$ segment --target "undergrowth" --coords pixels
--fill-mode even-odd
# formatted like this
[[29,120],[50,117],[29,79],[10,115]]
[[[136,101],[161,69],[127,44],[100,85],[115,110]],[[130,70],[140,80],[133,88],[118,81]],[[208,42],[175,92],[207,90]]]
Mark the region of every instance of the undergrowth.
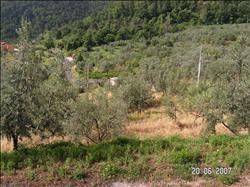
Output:
[[[22,169],[28,169],[27,178],[33,181],[34,177],[34,171],[39,168],[42,168],[49,173],[52,177],[63,178],[81,179],[88,176],[88,171],[97,164],[99,164],[98,171],[99,175],[105,180],[112,178],[119,177],[130,179],[140,179],[149,180],[154,176],[164,176],[180,177],[186,180],[190,180],[194,177],[191,167],[205,168],[203,167],[210,167],[214,169],[217,167],[226,167],[231,168],[230,174],[224,175],[217,175],[213,173],[210,175],[198,175],[216,179],[226,184],[231,184],[236,181],[241,173],[250,168],[250,137],[232,137],[223,135],[219,136],[212,136],[204,137],[197,139],[183,139],[179,137],[171,137],[163,139],[159,139],[141,140],[121,137],[111,141],[89,146],[67,142],[62,142],[45,145],[41,145],[31,148],[27,148],[23,147],[17,151],[1,153],[1,171],[7,175],[13,175],[15,170]],[[161,168],[167,168],[163,172]]]

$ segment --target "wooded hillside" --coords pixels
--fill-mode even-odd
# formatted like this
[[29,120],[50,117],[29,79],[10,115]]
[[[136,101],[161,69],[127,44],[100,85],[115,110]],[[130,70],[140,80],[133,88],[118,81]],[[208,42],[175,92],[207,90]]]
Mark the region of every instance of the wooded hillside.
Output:
[[147,39],[168,32],[174,32],[182,30],[191,25],[229,24],[238,23],[248,23],[250,19],[250,1],[168,1],[140,1],[136,2],[131,1],[113,2],[104,10],[92,16],[61,28],[52,34],[59,40],[60,46],[64,47],[67,50],[73,50],[78,48],[84,46],[88,49],[93,46],[103,45],[114,41],[132,39],[145,38]]
[[91,1],[60,1],[60,3],[57,1],[1,1],[1,40],[5,40],[7,41],[11,40],[15,40],[17,36],[16,29],[19,28],[21,19],[22,17],[26,18],[32,22],[34,34],[32,35],[36,36],[46,30],[59,27],[65,24],[82,18],[88,15],[101,9],[107,3],[104,1],[97,1],[99,2]]

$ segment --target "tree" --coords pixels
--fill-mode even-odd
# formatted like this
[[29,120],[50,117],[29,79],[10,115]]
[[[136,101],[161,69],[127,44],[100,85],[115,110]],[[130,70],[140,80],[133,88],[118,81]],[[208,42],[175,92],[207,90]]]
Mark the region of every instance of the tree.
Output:
[[42,63],[41,57],[36,54],[34,48],[29,42],[30,36],[29,32],[31,27],[30,23],[25,20],[22,20],[21,27],[18,31],[19,37],[19,52],[15,58],[16,59],[12,62],[7,63],[3,62],[2,66],[3,70],[1,90],[2,90],[1,105],[1,135],[5,136],[9,139],[13,141],[13,148],[16,150],[18,147],[18,141],[20,137],[29,137],[31,133],[36,127],[34,121],[33,122],[34,116],[32,104],[36,102],[37,98],[35,94],[36,90],[39,86],[42,81],[46,79],[47,73]]
[[45,34],[44,37],[43,41],[44,45],[47,49],[54,48],[55,47],[54,40],[52,35],[53,34],[49,32]]
[[94,46],[94,42],[93,41],[92,36],[88,31],[83,37],[83,43],[87,50],[90,51],[92,46]]
[[[20,29],[18,30],[19,36],[19,51],[11,62],[2,62],[2,83],[1,88],[2,92],[1,103],[1,127],[0,125],[1,134],[13,141],[13,146],[14,150],[18,150],[18,142],[21,137],[29,137],[33,134],[39,133],[41,136],[47,132],[51,132],[53,135],[61,133],[61,126],[62,122],[70,111],[69,103],[75,96],[74,91],[64,78],[63,73],[61,68],[55,69],[59,66],[57,63],[54,67],[50,65],[50,70],[47,69],[43,60],[43,54],[36,50],[34,46],[30,42],[30,38],[29,31],[31,27],[29,22],[23,20]],[[61,64],[64,59],[62,57],[57,61]]]
[[143,79],[149,83],[151,85],[156,87],[157,81],[158,81],[157,78],[161,69],[161,63],[159,58],[150,57],[152,58],[147,58],[142,61],[144,62],[140,64],[140,73]]
[[59,29],[56,33],[56,39],[62,39],[62,31],[60,30]]
[[232,132],[236,134],[238,129],[243,128],[247,128],[250,133],[250,115],[249,111],[250,103],[250,94],[249,90],[250,86],[250,62],[248,56],[247,58],[249,49],[246,38],[240,37],[237,41],[235,45],[229,52],[228,58],[224,59],[219,62],[213,63],[210,70],[211,71],[210,76],[211,84],[207,90],[208,94],[203,100],[202,106],[203,106],[202,112],[208,122],[208,128],[211,132],[215,132],[215,125],[218,123],[222,123],[226,127]]
[[126,103],[127,103],[130,110],[133,111],[137,111],[141,112],[153,104],[153,100],[151,88],[147,82],[146,82],[141,78],[135,77],[131,77],[133,78],[129,78],[121,85],[120,90],[122,97]]
[[33,107],[36,113],[36,117],[35,119],[37,132],[38,132],[40,136],[44,137],[48,134],[53,136],[58,135],[63,135],[63,125],[64,120],[68,118],[72,112],[71,105],[74,105],[74,102],[77,96],[77,92],[75,88],[71,85],[69,81],[60,75],[62,73],[60,69],[55,69],[58,67],[58,63],[63,63],[59,60],[54,64],[54,68],[52,68],[52,72],[48,78],[40,86],[38,90],[37,88],[36,94],[38,98],[37,103],[33,103]]
[[169,62],[165,64],[162,64],[158,72],[158,74],[156,77],[156,89],[163,92],[166,96],[167,92],[169,94],[177,94],[182,93],[185,88],[185,86],[183,82],[181,81],[182,75],[184,72],[175,64],[177,63]]
[[101,66],[102,72],[105,72],[107,75],[108,76],[109,71],[113,69],[115,65],[115,64],[111,62],[106,61],[102,63]]
[[249,134],[250,132],[250,76],[250,70],[249,49],[246,37],[240,37],[232,50],[232,59],[230,64],[229,62],[229,70],[228,74],[226,78],[227,84],[227,92],[226,97],[227,99],[228,113],[230,113],[230,117],[228,123],[232,128],[237,130],[242,127],[244,128],[248,128]]
[[175,120],[176,123],[177,119],[177,111],[180,111],[177,108],[177,106],[173,99],[174,98],[169,97],[171,96],[166,97],[165,95],[163,102],[165,109],[166,114],[170,117],[170,118]]
[[100,89],[96,92],[90,95],[86,95],[83,99],[79,98],[74,109],[74,111],[69,121],[64,125],[65,132],[72,136],[76,138],[85,138],[90,141],[94,143],[100,142],[111,137],[121,131],[123,127],[123,123],[126,117],[127,109],[126,105],[121,98],[114,93],[109,93],[102,89]]

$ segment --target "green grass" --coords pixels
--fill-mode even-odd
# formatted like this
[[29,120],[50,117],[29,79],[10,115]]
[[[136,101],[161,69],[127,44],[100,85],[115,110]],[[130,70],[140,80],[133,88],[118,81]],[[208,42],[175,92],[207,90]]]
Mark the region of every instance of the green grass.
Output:
[[31,148],[21,148],[20,150],[7,153],[1,153],[1,169],[8,175],[12,170],[29,168],[27,177],[32,181],[34,173],[31,169],[35,169],[43,167],[52,175],[61,178],[67,178],[79,179],[88,177],[88,171],[97,164],[100,166],[97,172],[104,180],[119,177],[130,179],[140,179],[149,180],[149,176],[162,176],[182,177],[183,179],[190,180],[193,178],[191,167],[211,167],[215,169],[217,167],[231,167],[232,171],[230,175],[218,175],[214,174],[205,177],[213,178],[226,184],[230,184],[236,181],[241,173],[250,168],[250,137],[243,137],[215,136],[216,135],[197,139],[183,139],[179,137],[171,137],[163,139],[156,139],[142,140],[126,138],[118,138],[112,141],[102,143],[95,145],[86,146],[81,144],[76,144],[68,142],[63,142],[45,145],[41,145]]

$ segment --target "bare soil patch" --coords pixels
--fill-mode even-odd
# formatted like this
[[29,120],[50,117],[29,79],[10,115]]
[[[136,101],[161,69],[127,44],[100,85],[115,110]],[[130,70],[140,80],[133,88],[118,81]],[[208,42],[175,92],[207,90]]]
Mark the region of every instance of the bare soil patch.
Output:
[[[64,186],[65,187],[88,187],[92,186],[109,187],[150,187],[154,186],[159,187],[193,187],[210,186],[223,187],[229,185],[224,185],[219,182],[202,178],[198,178],[192,181],[187,181],[180,179],[169,179],[165,181],[151,182],[136,181],[132,182],[122,180],[114,181],[114,179],[106,180],[108,181],[103,181],[94,173],[87,178],[82,180],[66,179],[56,179],[50,180],[47,172],[41,172],[37,174],[35,180],[28,180],[26,176],[24,171],[18,171],[12,176],[1,175],[1,187],[36,187],[47,186],[60,187]],[[250,187],[250,173],[248,172],[242,176],[238,182],[229,186],[234,187]]]

